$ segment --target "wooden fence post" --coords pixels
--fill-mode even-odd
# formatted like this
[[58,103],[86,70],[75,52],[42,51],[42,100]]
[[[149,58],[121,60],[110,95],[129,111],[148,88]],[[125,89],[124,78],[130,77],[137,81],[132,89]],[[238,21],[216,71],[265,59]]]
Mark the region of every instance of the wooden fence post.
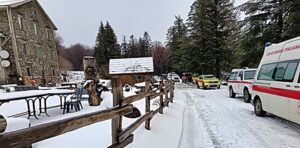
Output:
[[165,96],[165,100],[167,100],[166,106],[169,107],[169,103],[168,92],[168,85],[169,81],[167,80],[165,83],[164,90]]
[[[163,114],[163,110],[164,104],[163,95],[161,94],[160,97],[160,107],[161,109],[159,111],[160,114]],[[160,87],[159,88],[161,93],[164,91],[163,90],[163,81],[160,82]]]
[[[123,97],[123,91],[122,84],[119,78],[117,77],[113,77],[112,80],[112,84],[113,102],[113,106],[119,106],[121,109],[121,100]],[[113,118],[112,121],[112,144],[120,143],[122,141],[118,141],[118,135],[122,130],[122,116],[118,116],[120,117]]]
[[[147,96],[145,99],[145,113],[151,112],[150,111],[150,100],[151,100],[150,96]],[[146,76],[145,87],[145,91],[148,92],[150,91],[150,77],[148,76]],[[150,120],[152,119],[147,119],[145,122],[145,128],[148,130],[150,130]]]
[[169,86],[170,92],[170,102],[173,103],[174,93],[174,82],[171,81]]

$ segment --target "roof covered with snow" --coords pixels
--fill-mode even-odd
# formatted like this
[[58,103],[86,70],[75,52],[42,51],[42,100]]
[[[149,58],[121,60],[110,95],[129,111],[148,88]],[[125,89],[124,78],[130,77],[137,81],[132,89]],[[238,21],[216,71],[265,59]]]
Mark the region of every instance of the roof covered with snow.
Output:
[[41,11],[43,12],[46,17],[50,22],[53,26],[56,31],[57,29],[57,27],[56,26],[48,15],[43,8],[39,3],[37,0],[0,0],[0,7],[3,6],[9,6],[13,8],[15,8],[22,5],[27,4],[27,3],[35,1],[36,2],[38,7],[40,7]]
[[113,74],[111,75],[118,74],[125,74],[144,73],[150,73],[154,72],[153,59],[152,57],[145,57],[143,58],[133,58],[115,59],[111,59],[109,65],[109,74]]
[[32,0],[0,0],[0,6],[9,6],[14,5],[12,6],[21,5],[30,1]]

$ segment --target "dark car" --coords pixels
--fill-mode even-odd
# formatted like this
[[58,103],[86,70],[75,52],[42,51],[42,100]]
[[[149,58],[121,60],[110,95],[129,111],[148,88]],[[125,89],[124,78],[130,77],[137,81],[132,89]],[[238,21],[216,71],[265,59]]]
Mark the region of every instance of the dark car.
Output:
[[167,80],[167,74],[162,74],[161,76],[163,80]]
[[182,76],[182,82],[185,83],[189,83],[187,82],[192,83],[192,74],[190,73],[183,73]]

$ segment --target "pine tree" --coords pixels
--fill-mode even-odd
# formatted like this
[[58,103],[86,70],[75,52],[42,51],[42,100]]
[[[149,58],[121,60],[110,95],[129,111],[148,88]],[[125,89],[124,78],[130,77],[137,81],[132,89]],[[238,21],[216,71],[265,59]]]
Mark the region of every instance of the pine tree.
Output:
[[141,44],[142,44],[141,47],[141,57],[147,57],[151,55],[150,51],[151,45],[151,38],[148,32],[144,32],[144,33]]
[[109,63],[109,59],[116,58],[120,57],[121,54],[120,49],[121,51],[120,46],[117,41],[117,38],[115,34],[113,29],[107,21],[105,27],[102,22],[100,24],[99,31],[97,36],[94,56],[95,56],[98,66],[101,66]]
[[119,58],[121,53],[120,52],[120,46],[117,41],[117,37],[116,36],[113,29],[108,22],[107,22],[105,26],[105,38],[106,50],[105,54],[109,56],[106,56],[106,60],[108,63],[109,59],[118,58]]
[[126,36],[123,36],[123,39],[121,45],[121,53],[124,58],[128,58],[129,57],[128,46],[126,38]]
[[187,28],[183,21],[183,19],[179,16],[175,16],[175,18],[174,25],[172,26],[168,29],[167,38],[167,45],[171,53],[170,65],[169,69],[170,68],[173,72],[174,70],[180,73],[185,71],[187,69],[186,66],[187,65],[186,60],[183,60],[184,55],[186,52],[185,53],[185,48],[182,47],[184,41],[186,41],[188,32],[187,33]]
[[197,55],[199,58],[193,58],[191,62],[192,62],[194,66],[197,62],[200,69],[195,69],[206,73],[210,73],[214,72],[218,78],[220,76],[221,72],[230,62],[232,57],[231,53],[232,53],[231,45],[234,40],[234,36],[237,28],[236,23],[236,19],[233,7],[233,3],[229,0],[196,0],[192,6],[189,15],[188,23],[190,30],[190,36],[192,41],[193,55]]
[[240,47],[244,50],[244,54],[243,59],[241,66],[245,66],[256,67],[259,63],[264,51],[264,45],[268,42],[276,43],[284,40],[284,33],[284,19],[285,14],[284,9],[285,0],[249,0],[248,2],[238,7],[240,8],[247,16],[243,22],[242,27],[245,30],[242,30],[242,39]]
[[131,35],[130,38],[128,46],[128,51],[130,59],[131,58],[139,57],[140,56],[140,52],[138,48],[138,42],[136,38],[135,39],[134,35]]
[[283,14],[288,14],[283,18],[284,22],[283,36],[283,40],[285,40],[290,39],[295,37],[300,36],[300,1],[298,0],[285,0],[283,4],[282,3],[282,8]]
[[101,66],[99,65],[107,64],[105,52],[105,29],[103,24],[101,21],[98,34],[96,40],[96,44],[94,50],[94,56],[98,65]]
[[242,40],[240,46],[244,51],[244,55],[243,59],[242,66],[252,66],[254,67],[258,65],[263,54],[264,50],[264,46],[267,42],[276,43],[284,41],[295,37],[300,36],[300,11],[299,9],[300,5],[300,1],[290,0],[249,0],[248,2],[240,6],[239,5],[239,9],[244,12],[247,16],[243,22]]

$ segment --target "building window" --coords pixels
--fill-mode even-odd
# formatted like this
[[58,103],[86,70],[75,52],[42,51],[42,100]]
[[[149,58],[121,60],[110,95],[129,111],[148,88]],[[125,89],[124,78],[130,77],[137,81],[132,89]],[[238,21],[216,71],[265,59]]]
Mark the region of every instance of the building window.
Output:
[[51,33],[50,29],[46,29],[46,35],[48,40],[52,39],[51,38]]
[[37,35],[37,27],[36,23],[33,23],[33,27],[35,35]]
[[27,55],[27,49],[26,44],[22,44],[22,52],[25,54],[23,55]]
[[32,16],[35,20],[37,17],[37,13],[35,9],[33,9],[32,12]]
[[24,30],[24,17],[20,15],[18,17],[19,28]]
[[27,74],[27,76],[31,76],[31,71],[29,67],[26,68]]

